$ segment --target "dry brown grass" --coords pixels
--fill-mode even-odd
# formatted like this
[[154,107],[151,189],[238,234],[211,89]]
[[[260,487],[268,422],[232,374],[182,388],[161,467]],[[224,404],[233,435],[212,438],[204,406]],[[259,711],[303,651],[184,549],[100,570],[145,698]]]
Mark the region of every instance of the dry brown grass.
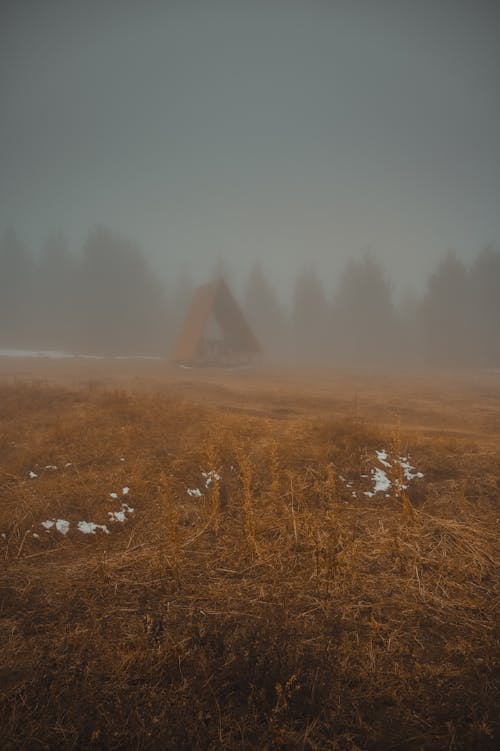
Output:
[[[178,398],[178,392],[160,394],[17,383],[0,388],[0,553],[3,563],[1,598],[0,738],[4,749],[371,749],[493,749],[497,746],[498,590],[497,546],[500,457],[489,440],[466,435],[399,430],[367,424],[348,407],[341,417],[320,417],[315,410],[279,413],[280,398],[269,411],[261,394],[258,408],[206,406]],[[405,452],[426,476],[403,494],[365,496],[376,448]],[[110,524],[107,513],[119,506],[108,494],[130,486],[126,501],[136,509],[123,524]],[[79,519],[109,525],[110,534],[81,535],[74,526]],[[60,517],[72,522],[68,536],[42,529],[41,521]],[[207,488],[201,472],[217,471]],[[202,497],[189,497],[186,488],[201,488]]]

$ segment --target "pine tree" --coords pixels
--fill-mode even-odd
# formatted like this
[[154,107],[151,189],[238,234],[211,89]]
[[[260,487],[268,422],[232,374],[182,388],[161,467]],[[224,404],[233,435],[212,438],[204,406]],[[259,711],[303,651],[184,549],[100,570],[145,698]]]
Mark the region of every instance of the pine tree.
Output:
[[43,348],[52,349],[72,349],[77,332],[76,325],[75,297],[77,280],[75,259],[69,251],[67,241],[61,231],[51,234],[44,245],[38,264],[36,276],[35,297],[37,305],[37,338]]
[[162,353],[165,345],[166,308],[163,288],[154,275],[141,251],[131,242],[105,227],[96,227],[90,232],[84,247],[79,272],[79,304],[81,347],[86,350],[106,354],[137,355]]
[[500,362],[500,253],[490,246],[479,253],[472,267],[470,275],[471,295],[470,311],[472,323],[472,335],[471,339],[472,351],[475,364],[490,367],[498,367]]
[[333,308],[333,322],[335,350],[339,359],[352,364],[363,365],[382,364],[393,358],[398,339],[398,321],[392,298],[391,284],[383,268],[371,254],[367,252],[360,261],[352,260],[348,263],[342,274],[335,294]]
[[12,348],[29,347],[34,345],[35,341],[34,323],[36,314],[33,302],[34,266],[34,260],[32,255],[26,247],[20,242],[14,229],[10,227],[4,231],[0,244],[0,346]]
[[259,264],[255,264],[249,275],[245,286],[244,299],[244,310],[250,325],[260,343],[267,358],[272,360],[284,356],[287,351],[286,325],[284,313],[274,290]]
[[471,320],[471,295],[470,278],[466,268],[457,258],[454,253],[449,252],[436,271],[429,279],[428,289],[423,301],[422,309],[424,334],[428,356],[432,363],[447,366],[465,365],[471,358],[471,337],[472,333]]
[[292,331],[297,357],[304,357],[309,361],[317,362],[326,360],[329,356],[331,334],[328,305],[323,286],[315,269],[312,265],[306,267],[301,271],[296,279],[293,296],[292,307]]

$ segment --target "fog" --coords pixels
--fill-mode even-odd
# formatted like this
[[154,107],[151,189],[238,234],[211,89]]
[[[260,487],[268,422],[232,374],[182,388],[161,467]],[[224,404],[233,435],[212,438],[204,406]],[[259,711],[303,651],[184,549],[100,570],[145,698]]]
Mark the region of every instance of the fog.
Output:
[[500,6],[494,2],[418,2],[287,2],[250,0],[170,2],[6,2],[0,9],[0,347],[40,347],[100,353],[166,354],[195,285],[223,272],[269,355],[354,364],[396,362],[499,367],[500,293],[500,92]]

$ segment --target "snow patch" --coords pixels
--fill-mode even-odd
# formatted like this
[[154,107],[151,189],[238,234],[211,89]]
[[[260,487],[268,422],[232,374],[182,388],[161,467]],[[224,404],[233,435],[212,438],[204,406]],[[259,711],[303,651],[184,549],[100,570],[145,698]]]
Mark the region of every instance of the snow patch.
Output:
[[[388,469],[395,469],[397,464],[401,467],[405,484],[396,479],[394,483],[398,489],[407,489],[408,483],[417,478],[419,479],[424,477],[423,473],[415,471],[415,467],[411,464],[408,456],[399,456],[389,462],[389,455],[386,449],[375,450],[378,463]],[[384,493],[386,497],[390,497],[388,492],[391,488],[393,484],[386,471],[380,467],[376,467],[370,471],[373,482],[373,489],[369,491],[364,491],[364,495],[371,498],[378,493]],[[361,475],[362,478],[367,478],[367,475]]]
[[375,452],[377,456],[378,461],[384,466],[389,469],[392,466],[390,462],[387,461],[388,457],[388,452],[384,449]]
[[423,473],[414,471],[416,468],[409,463],[409,457],[400,457],[398,461],[402,469],[404,474],[404,478],[409,482],[412,480],[417,478],[420,479],[424,477]]
[[47,520],[41,523],[42,528],[43,527],[48,531],[54,527],[55,527],[58,532],[64,536],[69,532],[70,526],[70,522],[66,520],[62,519],[53,519],[51,520]]
[[112,522],[117,522],[124,523],[126,519],[126,516],[125,511],[121,510],[123,511],[109,512],[108,511],[108,516]]
[[108,516],[111,522],[115,522],[124,523],[127,518],[127,514],[134,513],[134,509],[127,504],[123,503],[120,510],[112,512],[108,512]]
[[61,519],[57,519],[55,523],[56,528],[58,532],[59,532],[63,535],[67,534],[70,528],[70,522],[66,520]]
[[98,524],[91,522],[83,521],[79,521],[77,527],[79,531],[84,534],[95,534],[97,530],[102,530],[105,534],[109,534],[109,531],[106,525]]
[[373,469],[374,488],[374,492],[385,492],[390,489],[391,483],[384,470],[377,468]]
[[[209,488],[212,483],[220,481],[222,478],[220,474],[215,470],[212,469],[206,472],[201,471],[201,476],[204,481],[205,488]],[[203,495],[202,491],[198,488],[187,488],[187,494],[192,497],[200,497]],[[231,471],[233,468],[231,466]]]
[[202,472],[201,474],[202,476],[205,480],[205,487],[207,487],[208,488],[213,481],[219,481],[222,479],[220,475],[214,470],[210,470],[207,472]]
[[36,351],[38,350],[8,349],[0,349],[0,357],[29,358],[40,358],[61,359],[74,357],[74,355],[62,351],[42,350]]

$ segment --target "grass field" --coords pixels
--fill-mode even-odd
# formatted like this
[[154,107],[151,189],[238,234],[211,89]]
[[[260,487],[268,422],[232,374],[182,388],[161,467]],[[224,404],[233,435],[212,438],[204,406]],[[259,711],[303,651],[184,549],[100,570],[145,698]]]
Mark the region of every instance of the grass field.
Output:
[[4,749],[349,749],[489,749],[498,748],[498,530],[500,518],[500,375],[490,374],[463,377],[272,372],[204,373],[168,370],[163,363],[0,362],[0,655],[0,746]]

